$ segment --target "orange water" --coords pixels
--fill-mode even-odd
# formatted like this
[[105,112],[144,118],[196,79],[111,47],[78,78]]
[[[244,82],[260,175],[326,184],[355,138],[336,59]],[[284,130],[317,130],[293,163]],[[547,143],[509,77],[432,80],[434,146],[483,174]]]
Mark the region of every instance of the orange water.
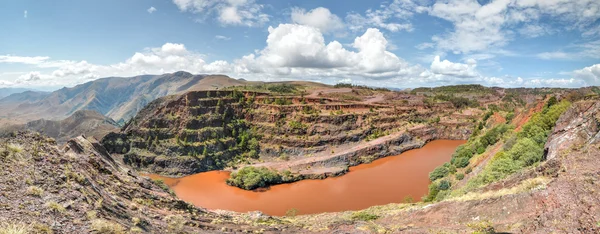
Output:
[[369,164],[364,164],[349,168],[350,172],[342,176],[320,180],[305,180],[293,183],[273,186],[268,190],[263,192],[258,192],[243,190],[236,187],[228,186],[225,182],[229,176],[229,172],[217,171],[206,172],[180,178],[168,178],[155,175],[148,175],[154,179],[163,179],[168,186],[176,193],[179,198],[204,208],[229,210],[241,212],[254,211],[258,210],[270,215],[284,215],[286,211],[293,208],[297,210],[297,214],[306,214],[363,209],[372,206],[403,202],[408,195],[417,201],[428,192],[428,173],[438,166],[449,161],[454,150],[466,141],[454,140],[436,140],[427,144],[422,148],[408,151],[396,156],[379,159]]

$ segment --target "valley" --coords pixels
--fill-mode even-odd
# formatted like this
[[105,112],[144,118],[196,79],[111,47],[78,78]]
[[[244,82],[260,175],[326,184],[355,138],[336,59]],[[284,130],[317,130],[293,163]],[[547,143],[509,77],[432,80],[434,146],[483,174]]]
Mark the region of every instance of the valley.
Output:
[[[543,88],[511,89],[470,85],[447,86],[396,91],[348,84],[327,85],[309,82],[252,82],[221,76],[207,76],[178,72],[166,75],[103,79],[46,94],[28,92],[12,94],[0,100],[1,110],[20,110],[1,113],[4,124],[0,141],[1,179],[0,222],[19,225],[35,233],[136,233],[195,233],[200,232],[309,233],[354,232],[359,233],[492,232],[544,233],[559,230],[571,233],[597,232],[600,218],[597,158],[599,154],[600,89],[593,87],[574,89]],[[144,101],[124,95],[125,89],[153,93]],[[78,98],[91,95],[101,104],[74,104]],[[71,98],[53,99],[68,92]],[[117,102],[115,92],[124,94]],[[31,111],[34,106],[47,108]]]

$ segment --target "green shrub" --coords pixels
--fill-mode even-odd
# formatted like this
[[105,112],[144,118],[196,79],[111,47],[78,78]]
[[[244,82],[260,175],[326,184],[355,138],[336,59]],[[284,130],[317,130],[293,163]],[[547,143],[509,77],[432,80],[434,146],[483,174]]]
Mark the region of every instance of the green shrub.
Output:
[[431,181],[434,181],[440,178],[444,177],[449,174],[449,171],[447,167],[441,166],[434,169],[435,170],[430,173],[429,172],[429,177]]
[[454,165],[458,168],[463,168],[469,165],[469,158],[465,157],[460,157],[462,158],[456,158],[454,161]]
[[463,173],[459,173],[455,175],[455,177],[457,180],[461,180],[464,179],[465,175]]
[[245,189],[250,190],[262,187],[266,187],[270,185],[279,183],[283,182],[282,177],[277,171],[264,167],[244,167],[238,171],[231,174],[230,178],[227,181],[228,184],[239,187]]
[[351,215],[351,219],[355,221],[359,221],[357,220],[364,221],[370,221],[378,219],[379,217],[378,215],[372,214],[365,211],[357,211],[359,212],[355,212]]
[[447,190],[451,187],[451,183],[449,181],[445,180],[441,180],[438,185],[438,189],[441,190]]

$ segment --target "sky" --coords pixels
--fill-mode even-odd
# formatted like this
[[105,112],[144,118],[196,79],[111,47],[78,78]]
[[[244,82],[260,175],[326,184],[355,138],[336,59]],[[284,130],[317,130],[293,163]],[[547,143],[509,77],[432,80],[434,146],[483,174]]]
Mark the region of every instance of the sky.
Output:
[[127,77],[146,74],[160,74],[182,71],[198,74],[224,74],[232,77],[263,81],[304,80],[333,84],[341,82],[379,87],[404,88],[458,84],[476,84],[505,87],[576,87],[600,85],[600,0],[389,0],[385,1],[311,0],[112,0],[90,1],[52,0],[2,0],[0,6],[0,87],[22,87],[47,90],[69,87],[103,77]]

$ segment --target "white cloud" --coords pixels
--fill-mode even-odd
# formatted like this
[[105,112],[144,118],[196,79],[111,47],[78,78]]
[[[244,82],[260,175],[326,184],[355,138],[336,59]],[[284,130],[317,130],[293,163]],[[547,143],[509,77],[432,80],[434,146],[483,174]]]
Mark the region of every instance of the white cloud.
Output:
[[226,41],[231,40],[231,37],[227,37],[222,35],[217,35],[216,34],[215,39],[222,40]]
[[581,79],[585,81],[587,85],[600,85],[600,64],[597,64],[578,70],[573,71],[573,76],[576,78]]
[[[477,0],[451,0],[436,3],[429,9],[429,14],[449,21],[454,25],[454,31],[445,34],[432,36],[432,41],[436,43],[439,50],[457,53],[468,53],[498,48],[503,46],[513,39],[512,30],[516,29],[522,34],[533,37],[554,33],[555,31],[549,28],[541,28],[535,25],[545,17],[551,17],[553,21],[567,25],[566,29],[578,29],[582,30],[600,19],[600,1],[594,0],[555,0],[551,1],[543,0],[493,0],[484,5],[480,5]],[[522,28],[522,24],[526,25]]]
[[542,53],[538,53],[537,56],[539,58],[548,60],[557,59],[571,59],[572,57],[572,55],[568,53],[562,52],[544,52]]
[[549,60],[563,60],[586,59],[600,59],[600,39],[595,41],[590,41],[582,43],[569,45],[558,51],[546,52],[538,53],[536,56],[539,58]]
[[27,18],[28,16],[28,12],[26,9],[24,12],[24,18]]
[[151,14],[155,12],[156,11],[158,10],[154,7],[152,5],[151,7],[147,9],[147,12]]
[[47,72],[35,71],[18,76],[14,82],[20,85],[50,86],[71,86],[101,77],[120,76],[124,77],[145,74],[160,74],[174,72],[183,70],[193,73],[225,73],[231,70],[230,64],[225,61],[216,61],[211,63],[207,63],[202,59],[203,55],[188,50],[183,44],[170,43],[166,43],[162,46],[157,48],[150,48],[146,49],[142,52],[136,52],[124,62],[107,65],[102,65],[92,64],[86,61],[56,60],[51,60],[47,57],[29,57],[7,56],[0,56],[0,62],[18,62],[26,64],[34,65],[38,68],[47,69],[55,69]]
[[476,61],[473,59],[467,59],[467,64],[459,63],[454,63],[447,60],[440,61],[440,57],[436,56],[433,61],[430,68],[432,73],[437,74],[459,77],[472,77],[479,76],[475,69],[477,65]]
[[306,12],[306,9],[298,8],[293,8],[291,15],[292,22],[317,28],[323,33],[329,33],[339,31],[344,29],[344,24],[340,18],[336,15],[331,13],[327,8],[319,7]]
[[181,11],[187,11],[201,15],[205,17],[211,16],[215,14],[218,21],[225,25],[259,26],[269,21],[269,15],[262,12],[264,6],[256,3],[255,0],[172,0]]
[[[352,12],[345,17],[349,28],[353,31],[361,31],[369,27],[376,27],[385,29],[394,32],[404,30],[409,32],[413,30],[413,27],[409,20],[415,13],[421,13],[426,11],[426,7],[418,5],[410,0],[394,0],[388,5],[381,5],[380,8],[375,10],[371,9],[367,10],[364,15],[358,13]],[[397,22],[402,21],[401,24]]]
[[33,64],[40,64],[49,59],[49,57],[45,56],[26,57],[20,56],[4,55],[0,55],[0,63],[12,63]]
[[[16,81],[16,83],[21,83],[33,81],[37,81],[41,80],[43,75],[40,72],[36,71],[34,72],[30,72],[26,74],[19,76],[19,77]],[[49,78],[46,76],[44,76],[44,78]]]
[[388,45],[387,41],[379,30],[373,28],[369,29],[361,36],[357,37],[352,45],[358,52],[347,50],[339,41],[333,41],[326,44],[321,31],[316,28],[302,25],[290,24],[282,24],[275,28],[270,27],[266,47],[257,53],[245,56],[235,62],[237,72],[249,74],[253,73],[260,74],[266,73],[277,76],[290,78],[307,76],[314,77],[347,77],[352,76],[382,79],[398,76],[417,74],[421,72],[419,66],[411,66],[386,49]]
[[550,35],[554,33],[554,30],[548,26],[544,25],[529,24],[523,27],[524,28],[519,29],[519,33],[529,38],[534,38],[547,35]]

